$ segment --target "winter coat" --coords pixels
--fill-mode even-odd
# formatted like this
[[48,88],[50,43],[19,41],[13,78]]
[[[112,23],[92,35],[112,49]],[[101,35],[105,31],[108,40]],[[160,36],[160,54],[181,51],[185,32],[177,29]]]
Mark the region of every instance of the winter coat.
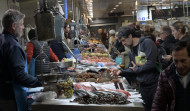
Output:
[[158,43],[160,42],[155,42],[157,46],[158,52],[158,60],[160,64],[161,68],[161,70],[163,70],[167,68],[171,63],[170,63],[162,58],[162,56],[167,55],[166,51],[163,46]]
[[58,58],[60,62],[65,56],[65,54],[67,50],[66,49],[63,45],[62,43],[57,40],[54,40],[50,41],[50,46],[53,51]]
[[162,45],[163,47],[166,51],[167,55],[170,55],[175,46],[175,45],[177,41],[178,40],[174,40],[176,39],[172,36],[174,35],[169,34],[171,35],[168,35],[162,43],[160,43],[161,47]]
[[190,35],[186,35],[179,41],[190,41]]
[[7,100],[15,100],[15,97],[13,89],[12,83],[15,83],[22,86],[29,87],[35,87],[43,85],[38,80],[36,77],[33,77],[25,72],[26,54],[17,40],[15,36],[6,31],[5,30],[1,36],[0,34],[0,76],[1,74],[0,81],[0,90],[1,88],[0,94],[0,98],[3,98]]
[[174,82],[171,77],[172,76],[175,74],[176,74],[176,72],[174,64],[172,63],[168,68],[161,72],[159,79],[157,90],[154,98],[151,111],[174,111],[175,103],[175,92],[176,88]]
[[116,39],[114,43],[114,48],[115,46],[120,53],[125,51],[125,49],[123,45],[121,44],[123,43],[118,41],[120,40]]

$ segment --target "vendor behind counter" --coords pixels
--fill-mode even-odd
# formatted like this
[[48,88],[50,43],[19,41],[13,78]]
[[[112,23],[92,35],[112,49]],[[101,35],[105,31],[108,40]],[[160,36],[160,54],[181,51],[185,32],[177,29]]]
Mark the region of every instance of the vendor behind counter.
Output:
[[[35,29],[31,29],[28,34],[30,41],[27,45],[26,54],[27,52],[27,62],[29,65],[29,69],[30,68],[32,64],[29,64],[31,62],[35,62],[35,69],[32,70],[35,70],[35,75],[44,74],[50,73],[49,63],[50,61],[53,62],[58,62],[58,58],[57,57],[50,47],[48,46],[47,42],[42,41],[38,41],[38,38],[36,36]],[[30,74],[34,72],[29,72]],[[33,73],[32,75],[34,75]]]

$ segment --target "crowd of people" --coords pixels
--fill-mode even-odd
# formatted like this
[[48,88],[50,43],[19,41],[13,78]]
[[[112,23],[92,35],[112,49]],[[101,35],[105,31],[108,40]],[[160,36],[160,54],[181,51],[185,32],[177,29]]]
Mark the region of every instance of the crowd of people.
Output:
[[[190,109],[187,102],[190,95],[188,92],[189,88],[190,58],[189,52],[190,53],[189,47],[190,45],[190,37],[188,34],[188,30],[186,30],[186,26],[180,21],[176,21],[171,27],[167,26],[163,26],[160,28],[159,39],[155,36],[155,28],[151,25],[145,25],[141,31],[137,30],[133,27],[129,26],[121,27],[118,32],[118,40],[126,47],[130,48],[128,54],[129,60],[128,58],[129,65],[123,69],[119,69],[113,68],[111,74],[113,76],[121,76],[125,77],[130,82],[137,80],[139,85],[139,91],[141,95],[144,102],[145,111],[166,111],[164,110],[171,111],[186,111]],[[145,61],[140,64],[136,57],[145,57]]]
[[[119,56],[122,56],[123,60],[121,64],[122,68],[119,69],[115,68],[111,69],[110,76],[121,76],[126,78],[130,84],[137,83],[139,87],[139,91],[144,102],[143,104],[146,111],[189,111],[190,107],[188,103],[190,96],[189,92],[190,88],[189,82],[190,78],[190,37],[185,24],[178,20],[177,22],[173,23],[171,27],[167,26],[161,26],[159,35],[156,35],[154,26],[150,25],[146,25],[140,29],[140,26],[135,24],[119,28],[118,32],[113,29],[109,30],[98,29],[102,44],[104,44],[113,59]],[[4,90],[0,90],[0,111],[4,109],[10,109],[10,111],[15,111],[16,108],[20,111],[26,111],[26,92],[23,87],[35,87],[42,86],[42,84],[36,77],[36,75],[50,72],[48,64],[50,62],[57,62],[62,60],[65,56],[65,49],[61,42],[57,39],[50,41],[49,45],[44,42],[38,41],[36,34],[35,29],[30,30],[28,34],[30,41],[27,46],[26,52],[23,50],[16,37],[21,37],[23,33],[25,15],[16,10],[10,9],[4,13],[2,21],[3,31],[0,35],[0,72],[1,76],[0,81],[0,88]],[[35,59],[35,74],[33,75],[28,74],[26,67],[31,61],[33,59]],[[68,23],[64,25],[65,37],[64,39],[68,45],[71,39],[69,35],[70,27]],[[10,102],[13,107],[9,107],[10,104],[6,105]],[[43,67],[40,71],[39,64]]]
[[[188,105],[188,99],[190,96],[189,89],[190,57],[190,45],[189,24],[185,25],[182,21],[178,21],[169,26],[161,26],[158,35],[153,25],[145,25],[140,29],[140,25],[132,25],[121,27],[117,32],[112,29],[109,32],[109,37],[100,33],[102,42],[105,46],[109,46],[109,53],[114,60],[118,56],[122,56],[123,61],[120,66],[126,66],[119,69],[113,68],[111,72],[111,76],[121,76],[126,78],[130,84],[137,83],[139,87],[139,91],[141,95],[144,102],[144,106],[146,111],[175,111],[186,111],[190,110],[190,108]],[[145,59],[144,62],[139,64],[137,58],[140,57]],[[97,30],[102,30],[101,28]]]

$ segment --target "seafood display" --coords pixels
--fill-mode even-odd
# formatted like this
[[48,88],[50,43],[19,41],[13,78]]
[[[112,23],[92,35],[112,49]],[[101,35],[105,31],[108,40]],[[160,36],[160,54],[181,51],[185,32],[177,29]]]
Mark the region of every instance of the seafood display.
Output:
[[92,40],[89,40],[89,43],[101,43],[101,41],[99,40],[94,40],[96,39]]
[[111,62],[110,56],[108,52],[107,54],[107,50],[104,48],[97,47],[97,45],[93,44],[94,45],[89,45],[89,47],[84,49],[84,50],[81,51],[82,60],[85,60],[81,62],[83,63],[84,62],[92,63],[96,62],[94,63],[103,62]]
[[118,91],[91,91],[93,92],[82,90],[75,90],[74,94],[77,96],[79,96],[72,101],[74,102],[78,102],[80,104],[126,104],[131,102],[127,101],[127,96],[124,94]]
[[105,70],[101,70],[100,69],[99,74],[93,73],[85,73],[77,74],[75,78],[76,82],[97,82],[98,83],[109,82],[113,81],[111,82],[119,82],[118,78],[114,76],[115,77],[111,77],[110,74],[110,70],[108,69],[103,69]]
[[[116,66],[116,63],[111,60],[109,56],[110,56],[106,51],[104,48],[97,47],[99,42],[100,41],[91,41],[92,43],[87,47],[89,48],[83,48],[83,52],[81,52],[82,60],[81,59],[78,65],[78,68],[71,70],[65,69],[66,71],[59,73],[59,75],[55,73],[53,77],[55,76],[56,80],[52,82],[51,80],[51,87],[50,84],[44,85],[44,87],[43,91],[45,92],[49,91],[53,91],[57,93],[57,98],[55,99],[64,99],[73,102],[80,104],[108,104],[119,105],[117,104],[125,105],[129,103],[130,103],[130,93],[125,90],[127,86],[123,84],[122,77],[118,78],[118,76],[110,76],[112,65],[113,66]],[[70,60],[64,59],[61,61],[68,61]],[[111,67],[105,67],[107,66],[111,66]],[[98,42],[96,43],[93,42]]]

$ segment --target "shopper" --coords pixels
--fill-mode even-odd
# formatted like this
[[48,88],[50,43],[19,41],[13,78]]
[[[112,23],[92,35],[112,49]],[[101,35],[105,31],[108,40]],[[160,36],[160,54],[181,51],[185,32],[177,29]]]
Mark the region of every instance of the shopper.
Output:
[[101,37],[101,41],[106,48],[108,48],[107,40],[106,35],[107,34],[103,33],[102,29],[98,29],[98,33],[99,33]]
[[23,50],[16,37],[20,37],[23,35],[24,23],[24,19],[25,15],[18,11],[13,9],[8,9],[3,16],[2,22],[3,28],[4,28],[2,33],[0,36],[0,76],[1,74],[0,81],[0,90],[1,88],[0,95],[0,107],[1,111],[27,111],[27,105],[26,100],[27,100],[26,96],[26,92],[23,88],[23,86],[26,87],[35,87],[40,86],[42,85],[40,81],[36,78],[29,75],[25,72],[26,56],[26,54],[24,50]]
[[[180,21],[176,21],[178,22],[173,23],[171,28],[172,30],[172,34],[177,41],[175,42],[182,41],[190,41],[190,37],[186,32],[186,26],[188,29],[187,25],[184,25],[184,23]],[[172,60],[172,56],[170,55],[168,55],[164,57],[165,60],[170,61]],[[188,31],[189,33],[189,30]]]
[[65,23],[64,26],[64,38],[65,42],[69,45],[67,46],[70,46],[71,39],[70,32],[70,25],[67,23]]
[[108,50],[110,54],[111,52],[111,48],[113,47],[115,39],[115,30],[113,29],[109,31],[110,38],[109,39],[109,50]]
[[[156,68],[157,52],[157,48],[155,44],[151,39],[147,37],[143,37],[139,38],[135,37],[135,31],[131,28],[128,26],[126,27],[124,27],[120,28],[119,33],[118,35],[120,40],[121,40],[123,45],[130,45],[131,47],[131,52],[129,56],[130,59],[129,68],[125,70],[112,69],[111,73],[112,77],[114,75],[118,75],[126,77],[130,77],[138,75],[137,76],[136,80],[137,79],[140,85],[140,89],[139,90],[142,96],[142,98],[145,104],[144,103],[145,109],[146,111],[150,111],[151,110],[152,102],[154,95],[155,94],[158,80],[159,72]],[[140,56],[146,58],[146,60],[144,61],[144,65],[143,63],[138,65],[135,60],[135,56]]]
[[179,41],[176,46],[172,52],[173,60],[173,64],[172,64],[165,70],[160,74],[157,90],[153,101],[152,110],[150,111],[190,111],[190,107],[189,103],[190,95],[189,90],[190,92],[190,86],[189,82],[190,78],[190,43],[189,41],[188,45],[186,41]]
[[190,37],[187,33],[186,35],[186,27],[189,28],[187,26],[182,23],[184,22],[178,21],[172,24],[172,34],[175,38],[176,40],[185,41],[190,41]]
[[67,57],[65,56],[68,51],[68,50],[64,44],[61,42],[64,41],[68,47],[70,47],[72,46],[70,45],[75,43],[71,43],[70,29],[70,25],[67,23],[65,23],[64,26],[64,38],[63,40],[58,37],[56,37],[56,39],[50,41],[50,46],[53,51],[58,58],[60,62],[63,58]]
[[170,27],[168,26],[162,26],[160,29],[160,35],[159,33],[162,42],[160,42],[160,45],[163,46],[166,51],[167,55],[171,55],[172,48],[173,49],[174,49],[176,42],[176,41],[173,35],[172,36],[172,31]]
[[62,44],[64,43],[61,42],[61,40],[53,39],[55,40],[51,40],[50,42],[50,46],[52,50],[58,58],[60,62],[63,58],[65,58],[65,55],[67,51],[66,46]]
[[114,47],[119,51],[119,53],[126,51],[125,50],[124,46],[120,40],[118,38],[118,31],[115,35]]
[[167,54],[163,46],[161,46],[159,42],[156,41],[155,31],[155,27],[151,25],[145,25],[144,31],[144,35],[145,37],[149,37],[154,41],[156,45],[158,50],[157,49],[158,55],[157,62],[158,60],[157,65],[158,63],[157,67],[158,65],[157,69],[159,69],[161,73],[161,70],[165,69],[169,64],[167,60],[163,59],[163,56],[167,55]]
[[31,74],[35,76],[41,74],[46,74],[50,73],[49,63],[52,62],[58,62],[58,58],[57,57],[50,47],[48,46],[47,42],[43,41],[38,41],[38,39],[36,35],[35,29],[31,29],[28,34],[28,36],[30,40],[30,41],[27,45],[26,51],[27,55],[27,63],[29,64],[32,58],[35,59],[35,75],[33,74]]

